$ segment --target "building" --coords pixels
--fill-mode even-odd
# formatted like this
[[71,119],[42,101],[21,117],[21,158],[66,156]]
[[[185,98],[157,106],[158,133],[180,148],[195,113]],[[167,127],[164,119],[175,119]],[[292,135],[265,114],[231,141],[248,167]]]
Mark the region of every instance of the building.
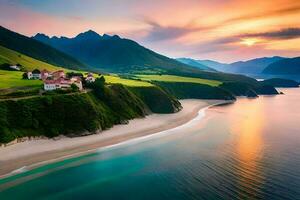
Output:
[[89,73],[85,79],[87,83],[90,83],[95,82],[95,79],[92,73]]
[[20,71],[21,69],[19,66],[15,65],[11,66],[10,65],[10,69],[17,70],[15,71]]
[[49,91],[59,89],[67,89],[71,88],[71,85],[74,84],[81,90],[83,89],[81,80],[79,79],[73,78],[75,79],[68,79],[61,77],[62,78],[54,79],[50,79],[44,80],[44,90]]
[[63,70],[59,70],[57,71],[56,71],[52,73],[51,74],[53,78],[54,79],[65,78],[65,74]]
[[56,80],[45,80],[44,83],[44,89],[45,91],[49,91],[56,90],[57,89],[57,85],[56,82],[57,84]]
[[41,78],[42,80],[46,80],[48,78],[52,76],[52,74],[48,71],[45,69],[41,71]]
[[31,72],[27,72],[27,75],[28,79],[41,79],[41,72],[37,69],[36,69]]
[[27,78],[29,79],[33,79],[33,77],[32,72],[27,72]]

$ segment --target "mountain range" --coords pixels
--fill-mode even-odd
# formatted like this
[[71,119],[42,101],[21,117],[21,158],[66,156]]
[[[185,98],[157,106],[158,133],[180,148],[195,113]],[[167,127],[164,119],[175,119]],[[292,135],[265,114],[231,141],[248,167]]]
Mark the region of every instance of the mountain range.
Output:
[[276,56],[272,57],[267,57],[252,59],[251,60],[235,62],[230,64],[230,72],[234,73],[245,74],[258,74],[262,73],[264,69],[268,66],[273,63],[281,60],[285,58],[277,56]]
[[[265,57],[253,59],[245,61],[240,61],[228,64],[215,61],[211,60],[199,60],[188,58],[184,58],[184,60],[188,60],[191,63],[197,63],[201,65],[202,66],[206,66],[221,72],[250,75],[261,74],[262,74],[265,69],[266,68],[270,65],[272,64],[286,59],[287,58],[276,56],[272,57]],[[179,61],[183,60],[183,58],[179,58],[181,59],[176,59]]]
[[264,74],[281,75],[300,75],[300,57],[296,57],[294,58],[290,58],[282,59],[278,61],[273,63],[266,67],[263,71]]
[[47,63],[62,67],[66,67],[74,69],[83,69],[87,66],[73,57],[54,48],[41,42],[9,30],[1,26],[0,27],[0,45],[4,47],[18,52],[28,56]]
[[216,72],[217,70],[211,67],[208,67],[208,65],[203,64],[198,61],[188,58],[178,58],[175,60],[177,60],[182,63],[196,67],[202,70]]
[[159,54],[140,45],[136,42],[128,39],[121,38],[116,35],[111,36],[106,34],[102,36],[91,30],[79,34],[75,38],[60,37],[48,37],[47,35],[39,33],[32,38],[38,41],[42,42],[78,59],[93,69],[99,69],[110,72],[114,72],[151,71],[165,72],[175,70],[180,71],[185,70],[190,71],[197,70],[197,68],[179,62],[175,60]]

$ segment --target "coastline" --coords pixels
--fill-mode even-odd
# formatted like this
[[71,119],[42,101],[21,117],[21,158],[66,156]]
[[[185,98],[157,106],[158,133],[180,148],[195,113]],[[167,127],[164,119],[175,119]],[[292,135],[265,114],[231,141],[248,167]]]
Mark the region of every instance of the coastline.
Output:
[[212,105],[223,104],[229,102],[222,100],[181,100],[183,108],[180,112],[172,114],[153,114],[140,119],[134,119],[129,121],[129,124],[123,125],[117,125],[98,134],[81,137],[70,138],[62,137],[57,140],[47,139],[31,140],[0,148],[0,179],[20,172],[25,169],[30,169],[49,163],[64,159],[70,157],[81,155],[99,149],[119,144],[133,139],[137,139],[180,126],[190,121],[197,116],[200,110]]

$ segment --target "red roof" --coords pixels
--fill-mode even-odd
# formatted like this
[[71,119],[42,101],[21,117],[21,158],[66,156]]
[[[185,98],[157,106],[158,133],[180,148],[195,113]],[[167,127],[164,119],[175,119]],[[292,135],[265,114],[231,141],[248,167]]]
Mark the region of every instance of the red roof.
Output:
[[45,80],[44,83],[47,84],[71,84],[72,83],[71,80],[66,79],[62,78],[59,78],[55,80]]
[[43,73],[49,73],[49,71],[45,69],[44,69],[40,72]]

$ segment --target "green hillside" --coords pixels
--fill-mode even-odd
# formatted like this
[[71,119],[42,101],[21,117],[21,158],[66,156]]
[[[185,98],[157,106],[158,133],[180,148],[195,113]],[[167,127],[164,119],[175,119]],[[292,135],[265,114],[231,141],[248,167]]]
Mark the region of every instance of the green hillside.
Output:
[[271,64],[267,67],[265,68],[263,72],[264,74],[283,75],[299,75],[300,73],[300,57],[297,57],[293,58],[288,58],[280,60]]
[[2,89],[6,89],[20,87],[39,87],[42,85],[42,81],[40,80],[26,80],[22,79],[22,76],[23,72],[12,71],[0,70],[0,90]]
[[134,80],[122,78],[118,76],[114,75],[105,75],[104,78],[105,76],[106,83],[113,84],[122,84],[126,86],[133,87],[150,87],[154,85],[150,83],[145,81]]
[[142,87],[128,88],[121,85],[106,86],[101,89],[101,96],[94,92],[80,93],[76,93],[69,95],[58,95],[42,96],[14,101],[8,100],[0,101],[0,144],[9,142],[15,139],[30,136],[41,136],[54,137],[59,135],[76,136],[82,136],[82,134],[93,134],[100,130],[104,130],[109,128],[116,124],[125,123],[130,119],[139,117],[143,117],[150,112],[161,113],[173,113],[178,111],[181,107],[180,103],[175,99],[157,87]]
[[195,83],[204,84],[212,86],[217,86],[221,84],[222,82],[214,80],[212,80],[197,78],[188,77],[169,75],[138,75],[136,76],[142,80],[153,81],[171,82],[182,82]]
[[25,55],[9,49],[2,46],[0,46],[0,65],[4,63],[8,63],[14,65],[19,64],[23,66],[25,70],[30,71],[31,71],[34,69],[41,69],[39,70],[46,69],[52,71],[60,69],[59,67],[49,64],[45,62],[41,61],[38,60]]
[[42,61],[58,66],[75,69],[79,69],[86,68],[84,64],[72,57],[50,46],[38,41],[20,34],[14,32],[4,28],[4,27],[0,26],[0,45],[12,50],[19,52],[23,54]]

